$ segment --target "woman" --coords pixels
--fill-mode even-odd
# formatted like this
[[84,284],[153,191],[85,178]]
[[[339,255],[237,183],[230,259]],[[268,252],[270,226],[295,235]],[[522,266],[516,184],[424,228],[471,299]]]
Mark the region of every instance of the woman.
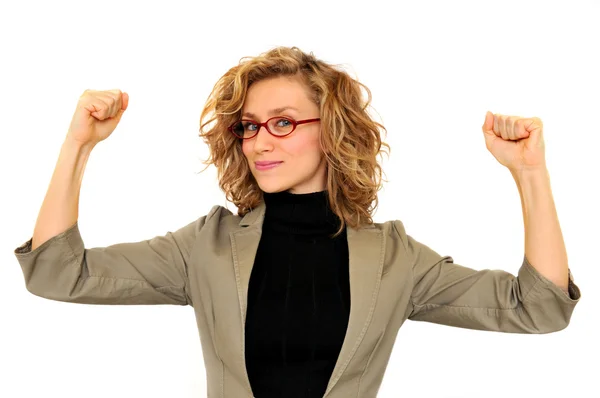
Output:
[[[176,231],[144,241],[115,244],[107,247],[85,248],[77,223],[78,194],[85,165],[91,149],[111,134],[128,105],[128,95],[119,91],[86,91],[80,99],[34,231],[33,237],[15,250],[30,293],[53,300],[98,304],[173,304],[194,306],[207,371],[208,397],[376,397],[399,329],[407,318],[472,329],[514,333],[548,333],[565,329],[581,294],[569,270],[549,187],[546,183],[541,120],[486,114],[483,130],[487,148],[514,176],[522,196],[526,230],[526,252],[517,276],[501,270],[475,270],[454,263],[451,256],[442,256],[407,234],[401,221],[372,222],[382,173],[376,158],[386,147],[379,134],[385,128],[371,119],[366,111],[370,100],[370,91],[346,73],[298,49],[279,47],[253,58],[243,59],[217,82],[200,118],[200,134],[211,149],[208,163],[217,167],[221,189],[238,208],[237,215],[221,206]],[[369,97],[365,102],[360,90],[364,87]],[[548,255],[547,246],[559,248]]]

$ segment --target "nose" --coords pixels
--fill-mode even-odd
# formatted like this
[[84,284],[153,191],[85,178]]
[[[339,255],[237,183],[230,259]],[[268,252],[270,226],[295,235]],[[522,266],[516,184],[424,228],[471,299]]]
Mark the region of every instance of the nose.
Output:
[[263,152],[267,150],[271,150],[274,144],[274,140],[278,138],[272,136],[266,129],[264,126],[262,126],[255,137],[251,138],[254,142],[254,152]]

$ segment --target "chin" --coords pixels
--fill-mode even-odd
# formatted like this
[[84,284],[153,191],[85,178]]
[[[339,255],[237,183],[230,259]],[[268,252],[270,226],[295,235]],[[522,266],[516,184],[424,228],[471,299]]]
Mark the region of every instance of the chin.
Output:
[[266,193],[276,193],[288,190],[290,188],[282,187],[266,187],[260,186],[261,190]]
[[258,181],[259,188],[264,192],[269,193],[275,193],[285,191],[289,189],[290,189],[290,187],[285,185],[275,184],[268,184],[262,183]]

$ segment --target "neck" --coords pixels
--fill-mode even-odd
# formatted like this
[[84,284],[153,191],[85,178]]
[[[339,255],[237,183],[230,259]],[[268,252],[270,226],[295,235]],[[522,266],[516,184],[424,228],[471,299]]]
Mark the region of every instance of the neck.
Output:
[[273,193],[264,193],[263,196],[266,206],[266,210],[264,224],[266,229],[275,230],[279,232],[291,232],[297,234],[332,234],[336,232],[340,224],[340,219],[333,213],[329,204],[327,191],[322,191],[300,194],[293,194],[288,191]]

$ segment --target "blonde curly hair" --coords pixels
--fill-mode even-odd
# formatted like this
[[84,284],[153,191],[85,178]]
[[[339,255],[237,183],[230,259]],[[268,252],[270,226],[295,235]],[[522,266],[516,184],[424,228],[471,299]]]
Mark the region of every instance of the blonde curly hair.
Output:
[[[227,127],[239,119],[248,89],[254,82],[277,76],[298,76],[306,86],[320,110],[321,126],[320,144],[327,162],[327,182],[328,200],[332,210],[341,220],[341,225],[335,236],[339,235],[346,225],[356,228],[364,224],[373,224],[372,215],[378,205],[377,192],[381,189],[382,169],[376,158],[384,152],[389,156],[390,146],[381,139],[381,131],[388,133],[383,125],[373,120],[367,112],[372,98],[370,90],[337,65],[332,65],[316,58],[312,52],[308,54],[295,47],[275,47],[257,56],[241,58],[238,65],[231,68],[218,80],[209,96],[200,116],[200,136],[208,146],[210,157],[202,163],[207,167],[213,163],[217,169],[219,184],[227,199],[238,207],[238,215],[243,216],[263,201],[263,193],[253,175],[242,150],[241,140],[228,131]],[[365,102],[360,88],[365,90],[367,97]]]

